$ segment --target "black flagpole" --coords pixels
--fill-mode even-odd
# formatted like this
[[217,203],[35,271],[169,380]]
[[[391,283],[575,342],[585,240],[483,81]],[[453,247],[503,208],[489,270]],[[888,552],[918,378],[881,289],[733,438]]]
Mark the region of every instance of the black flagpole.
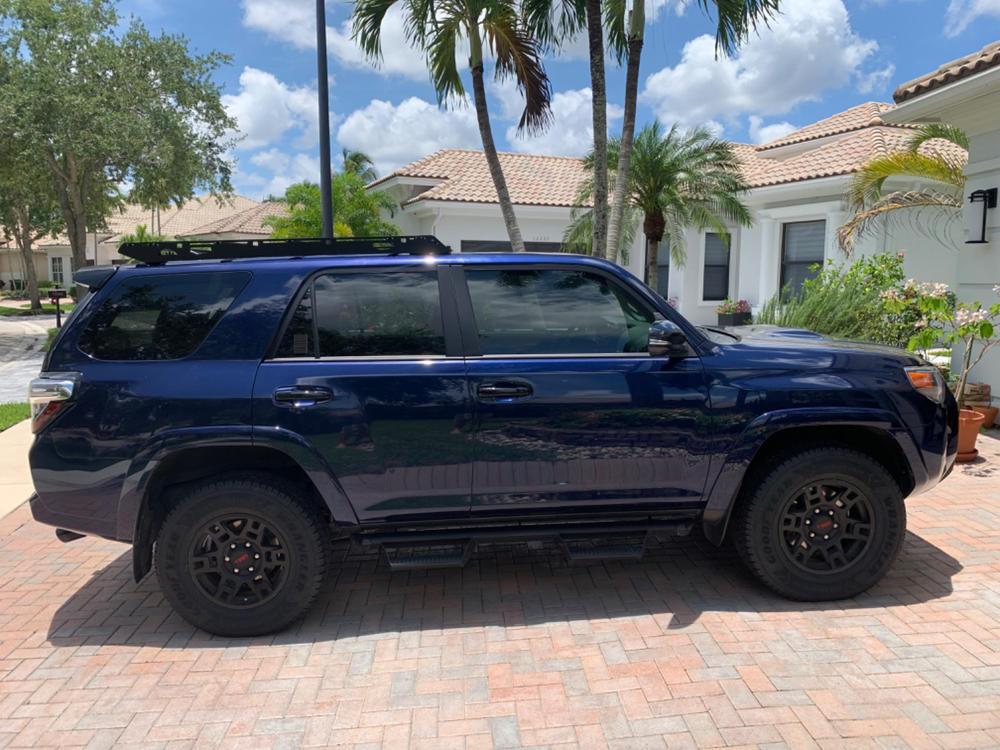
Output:
[[322,210],[322,230],[324,238],[333,238],[330,136],[329,103],[326,32],[325,9],[325,0],[316,0],[318,91],[320,158],[320,179]]

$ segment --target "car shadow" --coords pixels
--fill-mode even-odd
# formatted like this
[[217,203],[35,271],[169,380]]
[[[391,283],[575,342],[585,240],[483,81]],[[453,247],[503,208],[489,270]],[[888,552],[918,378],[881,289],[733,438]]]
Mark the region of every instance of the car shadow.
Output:
[[339,543],[327,583],[307,617],[281,634],[256,638],[228,639],[212,636],[184,622],[165,602],[152,575],[137,585],[131,578],[131,554],[126,552],[98,571],[54,613],[47,636],[53,646],[106,645],[170,648],[216,648],[235,643],[246,645],[307,643],[388,633],[490,626],[513,627],[567,621],[669,614],[668,629],[681,629],[693,624],[706,612],[778,612],[839,611],[914,604],[948,596],[952,591],[952,577],[963,568],[954,557],[912,532],[908,532],[899,558],[883,582],[861,596],[838,602],[803,603],[785,600],[758,584],[729,548],[717,549],[697,534],[649,549],[641,561],[593,561],[583,564],[567,564],[554,545],[539,543],[481,547],[464,569],[392,571],[376,553],[360,553],[345,543]]

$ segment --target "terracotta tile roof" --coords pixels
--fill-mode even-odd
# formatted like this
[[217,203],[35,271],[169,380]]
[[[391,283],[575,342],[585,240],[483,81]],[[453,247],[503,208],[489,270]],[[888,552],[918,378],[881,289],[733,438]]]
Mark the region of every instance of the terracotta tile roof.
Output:
[[[881,102],[867,102],[795,131],[772,141],[758,146],[759,150],[766,150],[840,134],[884,124],[881,115],[888,110],[894,109],[895,105]],[[913,127],[906,125],[898,127]]]
[[[863,104],[809,126],[763,146],[733,143],[748,183],[755,188],[850,174],[871,158],[904,149],[912,134],[912,125],[885,124],[879,115],[895,105],[874,102]],[[441,182],[405,201],[404,206],[426,200],[496,203],[496,194],[483,152],[469,150],[442,150],[406,166],[372,183],[369,187],[379,186],[394,177],[430,178]],[[500,157],[513,202],[517,205],[573,206],[581,182],[587,177],[581,159],[503,153]],[[838,136],[787,158],[781,158],[776,146],[812,141],[829,136]],[[965,151],[945,141],[931,141],[924,149],[939,149],[950,158],[963,161],[968,157]]]
[[[257,201],[239,195],[226,199],[222,199],[222,204],[212,195],[202,195],[191,199],[179,208],[173,207],[161,209],[159,220],[161,234],[168,237],[182,236],[188,234],[195,228],[233,215],[259,205]],[[107,231],[98,232],[102,242],[116,242],[120,235],[134,233],[138,225],[144,225],[150,233],[156,230],[150,211],[135,204],[127,204],[121,212],[115,212],[107,218]],[[48,237],[39,241],[35,246],[67,246],[69,243],[67,235],[61,235],[55,238]]]
[[[865,128],[785,160],[763,158],[760,150],[744,162],[748,180],[754,188],[850,174],[870,159],[905,149],[912,135],[910,129],[893,126],[880,125]],[[923,150],[939,150],[944,156],[964,162],[968,155],[963,149],[945,141],[936,140],[924,145]]]
[[903,84],[896,89],[893,96],[895,102],[900,103],[917,97],[934,89],[940,88],[983,71],[1000,65],[1000,41],[995,41],[977,52],[942,65],[936,70]]
[[283,202],[273,201],[258,204],[239,212],[221,218],[190,230],[179,236],[189,237],[228,234],[256,234],[266,237],[272,232],[271,228],[264,225],[264,221],[271,216],[288,216],[288,206]]
[[[373,183],[369,187],[378,185],[394,177],[411,177],[441,179],[441,183],[405,202],[407,204],[422,200],[437,200],[482,203],[497,203],[497,195],[483,151],[474,150],[444,149],[403,167]],[[586,175],[579,158],[507,153],[500,153],[499,158],[514,205],[572,206],[576,199],[579,185]]]

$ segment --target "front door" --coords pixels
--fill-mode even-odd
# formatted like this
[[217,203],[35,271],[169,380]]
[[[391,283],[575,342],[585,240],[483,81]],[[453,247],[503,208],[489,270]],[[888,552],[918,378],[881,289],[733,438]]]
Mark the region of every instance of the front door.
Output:
[[332,271],[309,280],[274,357],[260,365],[254,391],[254,423],[257,430],[280,428],[296,434],[315,447],[341,485],[360,522],[468,514],[471,483],[471,444],[458,428],[471,410],[464,365],[456,332],[444,331],[437,270],[370,270]]
[[647,301],[602,270],[547,266],[543,267],[503,267],[466,269],[465,273],[475,325],[474,341],[478,351],[468,359],[470,391],[476,405],[473,434],[476,457],[473,473],[472,514],[507,512],[516,514],[553,512],[648,511],[694,507],[702,498],[707,470],[708,397],[701,360],[653,358],[646,352],[648,329],[658,314]]

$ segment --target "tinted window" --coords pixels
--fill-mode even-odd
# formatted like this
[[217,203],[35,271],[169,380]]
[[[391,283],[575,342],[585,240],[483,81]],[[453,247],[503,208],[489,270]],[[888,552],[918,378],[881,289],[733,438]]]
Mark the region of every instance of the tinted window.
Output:
[[822,264],[824,260],[825,228],[825,220],[787,223],[783,225],[782,238],[782,262],[780,283],[783,290],[787,285],[789,294],[797,294],[802,288],[804,281],[815,277],[816,271],[810,270],[813,265]]
[[250,279],[250,274],[245,272],[223,272],[219,273],[169,274],[146,276],[127,280],[118,285],[96,311],[80,339],[79,346],[84,352],[102,360],[164,360],[185,357],[196,350]]
[[611,283],[601,275],[578,271],[517,269],[513,270],[474,270],[466,272],[483,354],[597,354],[646,352],[649,325],[654,319],[653,312],[631,294]]
[[705,238],[704,277],[703,300],[725,300],[729,295],[730,252],[725,240],[719,235],[715,233],[707,233]]
[[445,346],[436,272],[327,273],[316,278],[295,311],[277,352],[278,357],[315,356],[386,356],[441,355],[445,353]]

